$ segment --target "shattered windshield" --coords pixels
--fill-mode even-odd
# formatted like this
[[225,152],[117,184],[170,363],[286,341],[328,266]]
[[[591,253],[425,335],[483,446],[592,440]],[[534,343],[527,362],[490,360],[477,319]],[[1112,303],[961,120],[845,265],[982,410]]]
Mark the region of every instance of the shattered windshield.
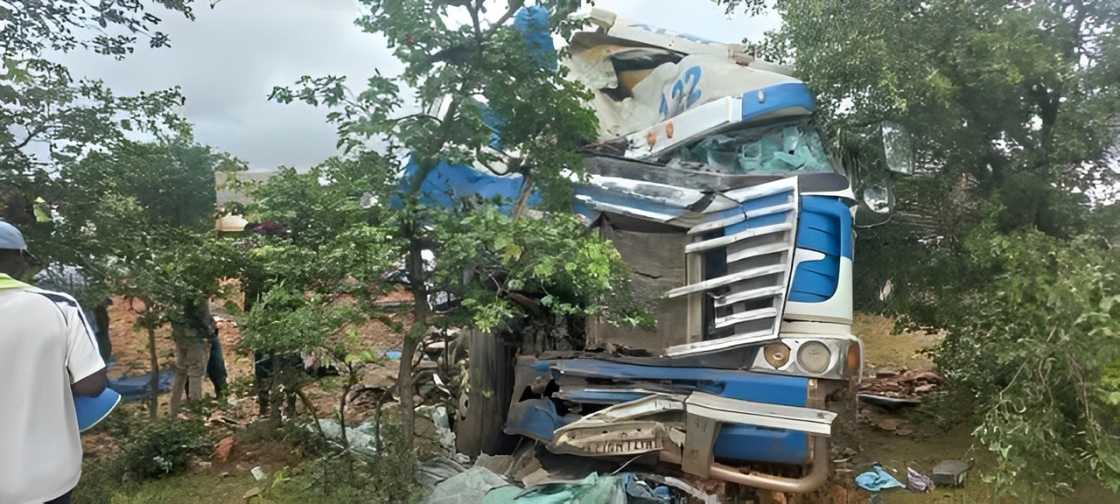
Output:
[[818,130],[806,121],[780,123],[711,135],[691,145],[677,150],[668,164],[686,168],[730,174],[774,174],[778,175],[829,172],[835,171]]

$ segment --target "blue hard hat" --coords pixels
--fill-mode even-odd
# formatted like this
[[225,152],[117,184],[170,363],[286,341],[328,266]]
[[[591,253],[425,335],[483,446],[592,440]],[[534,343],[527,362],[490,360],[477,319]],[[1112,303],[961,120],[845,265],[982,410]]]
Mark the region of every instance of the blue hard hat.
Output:
[[111,388],[106,387],[102,393],[95,397],[74,395],[74,403],[78,421],[79,431],[83,432],[91,428],[100,422],[110,414],[120,402],[122,398],[121,395]]
[[27,245],[21,232],[14,226],[0,219],[0,249],[24,251],[27,252]]

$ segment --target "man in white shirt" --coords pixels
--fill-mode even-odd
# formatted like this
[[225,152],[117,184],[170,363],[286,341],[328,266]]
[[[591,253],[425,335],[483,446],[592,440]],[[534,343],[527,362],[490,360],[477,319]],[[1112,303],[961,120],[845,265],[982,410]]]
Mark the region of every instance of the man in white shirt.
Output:
[[89,322],[76,301],[68,295],[35,288],[19,281],[30,273],[32,260],[22,235],[14,226],[0,220],[0,355],[3,359],[0,365],[0,448],[0,504],[67,504],[80,476],[82,453],[74,395],[97,397],[107,387],[106,369]]

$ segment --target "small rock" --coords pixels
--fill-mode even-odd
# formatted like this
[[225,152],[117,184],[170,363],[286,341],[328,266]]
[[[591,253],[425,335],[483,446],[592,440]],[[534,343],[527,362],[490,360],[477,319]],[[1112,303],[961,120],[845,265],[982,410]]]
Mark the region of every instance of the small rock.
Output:
[[877,423],[877,426],[881,429],[887,431],[895,431],[899,427],[900,421],[894,418],[884,418]]
[[213,458],[216,462],[223,463],[227,461],[235,444],[235,438],[232,436],[227,436],[219,441],[215,446]]
[[911,426],[905,425],[900,426],[894,431],[896,435],[901,436],[908,436],[912,435],[914,431]]

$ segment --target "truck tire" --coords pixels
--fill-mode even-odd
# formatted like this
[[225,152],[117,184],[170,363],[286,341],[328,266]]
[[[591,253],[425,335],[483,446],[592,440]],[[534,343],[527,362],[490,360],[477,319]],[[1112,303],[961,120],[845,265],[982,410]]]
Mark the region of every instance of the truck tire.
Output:
[[495,455],[511,453],[515,447],[516,437],[505,434],[503,430],[511,399],[514,378],[513,359],[513,349],[498,335],[471,330],[466,336],[466,348],[468,359],[468,387],[460,392],[460,401],[457,421],[455,425],[457,451],[473,457],[483,453]]

